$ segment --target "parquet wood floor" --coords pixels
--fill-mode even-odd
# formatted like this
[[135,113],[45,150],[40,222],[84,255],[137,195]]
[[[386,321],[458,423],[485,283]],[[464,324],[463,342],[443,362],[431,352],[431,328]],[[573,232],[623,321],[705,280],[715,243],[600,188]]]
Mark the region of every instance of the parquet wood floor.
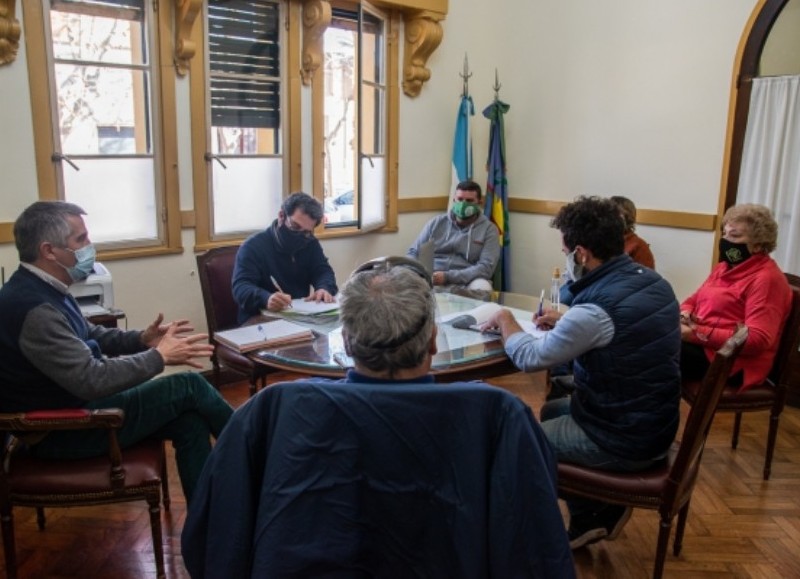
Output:
[[[677,558],[668,552],[664,577],[685,579],[748,578],[757,579],[800,578],[800,409],[787,408],[782,415],[771,479],[765,483],[761,477],[768,416],[764,413],[745,415],[738,450],[730,450],[732,415],[718,414],[712,428],[691,507],[682,554]],[[33,509],[17,508],[15,514],[17,550],[21,579],[70,577],[108,579],[150,578],[155,576],[149,525],[145,504],[131,503],[110,507],[55,509],[47,510],[48,523],[45,532],[37,531]],[[636,510],[618,540],[602,542],[574,553],[579,578],[639,579],[651,576],[658,522],[657,512]],[[175,579],[188,577],[180,556],[180,535],[186,510],[173,460],[169,460],[172,512],[162,514],[165,557],[168,577]],[[545,399],[543,374],[517,374],[492,380],[495,385],[511,390],[537,411]],[[246,382],[223,386],[222,393],[235,407],[247,400]]]

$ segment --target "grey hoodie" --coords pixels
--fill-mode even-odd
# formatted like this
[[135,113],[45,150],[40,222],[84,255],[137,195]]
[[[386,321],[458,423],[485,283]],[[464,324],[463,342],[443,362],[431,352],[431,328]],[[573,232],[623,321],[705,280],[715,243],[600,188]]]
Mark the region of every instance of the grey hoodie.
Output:
[[421,244],[429,240],[434,240],[434,271],[445,271],[445,284],[450,285],[467,285],[474,280],[479,278],[491,280],[500,255],[499,232],[496,226],[484,215],[480,214],[476,221],[469,225],[462,227],[458,225],[451,211],[432,219],[425,225],[417,239],[407,252],[408,257],[417,258]]

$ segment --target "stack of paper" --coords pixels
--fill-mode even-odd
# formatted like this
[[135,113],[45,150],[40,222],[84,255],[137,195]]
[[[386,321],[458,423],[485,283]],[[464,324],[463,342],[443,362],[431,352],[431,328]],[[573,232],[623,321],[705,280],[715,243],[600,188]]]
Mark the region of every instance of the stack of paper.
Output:
[[338,300],[330,303],[323,302],[307,301],[303,298],[297,298],[292,300],[292,305],[290,309],[284,311],[284,313],[293,313],[311,315],[329,314],[337,312],[339,308]]
[[290,321],[282,319],[218,332],[213,335],[215,340],[243,353],[262,348],[272,347],[291,343],[312,340],[315,334],[309,329]]

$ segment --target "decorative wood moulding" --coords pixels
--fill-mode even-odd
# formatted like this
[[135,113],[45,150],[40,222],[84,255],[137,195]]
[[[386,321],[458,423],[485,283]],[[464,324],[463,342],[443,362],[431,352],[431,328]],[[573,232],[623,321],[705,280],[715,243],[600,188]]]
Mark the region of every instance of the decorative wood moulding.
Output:
[[431,71],[425,66],[428,59],[442,41],[443,31],[439,23],[444,15],[427,11],[413,11],[404,13],[405,31],[405,42],[402,86],[405,94],[410,97],[418,96],[424,83],[430,79]]
[[332,16],[331,4],[326,0],[308,0],[304,2],[302,19],[303,25],[303,46],[301,76],[305,86],[310,84],[316,71],[323,62],[323,34],[330,24]]
[[202,6],[202,0],[176,0],[175,21],[175,49],[174,60],[176,71],[179,76],[185,76],[189,70],[189,62],[196,52],[195,42],[190,39],[194,23]]
[[21,29],[19,21],[15,18],[16,0],[0,0],[0,65],[8,64],[14,61],[16,57],[19,45],[19,41],[21,34]]

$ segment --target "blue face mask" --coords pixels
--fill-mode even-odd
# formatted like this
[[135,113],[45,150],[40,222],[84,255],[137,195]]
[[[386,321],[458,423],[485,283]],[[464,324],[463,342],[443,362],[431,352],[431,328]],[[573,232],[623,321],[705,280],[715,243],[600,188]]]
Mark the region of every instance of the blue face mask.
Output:
[[96,255],[96,251],[93,244],[89,244],[76,250],[65,248],[73,253],[76,259],[76,265],[68,267],[58,262],[67,272],[70,277],[75,283],[85,279],[92,273],[95,262]]

